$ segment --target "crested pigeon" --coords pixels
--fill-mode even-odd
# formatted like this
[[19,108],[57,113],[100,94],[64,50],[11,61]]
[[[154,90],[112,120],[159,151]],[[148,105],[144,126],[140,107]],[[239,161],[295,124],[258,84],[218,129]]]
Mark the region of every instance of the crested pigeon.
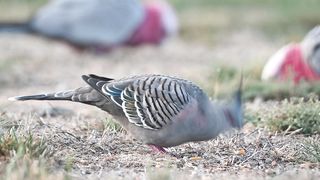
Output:
[[17,100],[21,101],[30,100],[62,100],[78,102],[95,106],[112,115],[117,122],[137,139],[157,150],[161,152],[167,152],[162,148],[176,146],[188,142],[209,140],[218,136],[219,134],[232,128],[236,128],[240,129],[243,125],[243,121],[241,97],[241,88],[236,92],[233,100],[228,104],[210,100],[206,94],[196,85],[190,81],[168,76],[160,75],[144,75],[129,77],[117,80],[90,74],[91,75],[83,75],[82,78],[88,85],[77,89],[53,93],[24,96],[18,96],[9,98],[9,100]]
[[138,0],[73,0],[51,0],[48,4],[41,8],[28,22],[18,23],[0,23],[0,32],[21,32],[39,34],[50,38],[63,40],[79,48],[93,48],[108,49],[123,45],[137,45],[145,43],[153,44],[157,44],[167,37],[177,33],[178,27],[177,18],[173,9],[165,0],[156,0],[143,4]]
[[262,75],[261,76],[262,80],[280,79],[285,80],[292,78],[296,84],[302,80],[311,81],[320,80],[320,26],[316,26],[306,35],[301,43],[292,43],[287,45],[282,48],[272,56],[267,62],[263,69]]

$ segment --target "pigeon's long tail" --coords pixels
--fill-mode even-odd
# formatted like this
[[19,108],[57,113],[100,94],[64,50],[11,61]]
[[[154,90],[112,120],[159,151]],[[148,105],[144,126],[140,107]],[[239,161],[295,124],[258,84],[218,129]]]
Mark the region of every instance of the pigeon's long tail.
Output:
[[34,95],[22,96],[11,97],[7,100],[15,101],[19,101],[34,100],[67,100],[71,101],[73,100],[74,92],[75,91],[72,90],[68,91],[64,91],[55,93],[41,94]]
[[5,33],[3,32],[8,33],[32,33],[33,31],[31,27],[29,22],[0,22],[0,33]]

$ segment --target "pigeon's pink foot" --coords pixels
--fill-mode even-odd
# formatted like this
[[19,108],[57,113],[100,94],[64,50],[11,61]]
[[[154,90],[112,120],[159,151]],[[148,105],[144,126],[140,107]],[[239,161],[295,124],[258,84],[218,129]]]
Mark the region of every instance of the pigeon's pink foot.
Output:
[[181,156],[179,156],[170,152],[167,152],[163,147],[151,144],[147,145],[152,149],[152,151],[156,153],[168,155],[176,158],[181,158]]
[[151,144],[147,145],[152,149],[152,151],[157,153],[166,154],[167,152],[164,148],[156,145]]

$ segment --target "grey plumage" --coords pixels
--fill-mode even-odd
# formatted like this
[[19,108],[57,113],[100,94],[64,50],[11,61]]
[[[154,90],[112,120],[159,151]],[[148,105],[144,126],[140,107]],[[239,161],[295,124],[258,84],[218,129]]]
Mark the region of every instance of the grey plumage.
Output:
[[153,145],[157,147],[169,147],[192,141],[199,141],[208,140],[215,137],[220,133],[231,128],[241,128],[243,123],[241,99],[241,90],[237,91],[233,100],[230,104],[224,104],[217,102],[210,101],[206,94],[197,86],[189,81],[173,77],[158,75],[144,75],[125,78],[117,80],[93,75],[85,75],[81,77],[89,86],[79,88],[74,90],[48,94],[44,94],[28,96],[21,96],[10,98],[10,100],[68,100],[93,105],[109,113],[128,131],[136,138],[141,140],[148,145]]
[[19,23],[0,23],[0,32],[18,32],[33,33],[56,39],[61,39],[78,46],[83,47],[99,45],[104,46],[116,46],[128,40],[144,20],[145,14],[143,4],[138,0],[86,0],[51,0],[44,6],[39,9],[27,22]]

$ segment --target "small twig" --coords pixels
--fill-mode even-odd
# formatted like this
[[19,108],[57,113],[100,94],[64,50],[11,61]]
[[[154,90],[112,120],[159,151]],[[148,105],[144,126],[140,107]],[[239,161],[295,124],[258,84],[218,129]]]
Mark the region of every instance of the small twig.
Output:
[[262,151],[260,150],[261,151],[257,151],[253,153],[253,154],[243,161],[238,164],[239,165],[241,165],[249,160],[253,157],[258,153]]
[[288,125],[290,126],[285,130],[284,135],[287,135],[290,130],[292,127],[292,125]]
[[58,133],[65,134],[69,135],[73,137],[77,140],[79,141],[80,138],[73,134],[67,131],[61,130],[60,128],[60,131],[57,131]]
[[249,136],[255,133],[260,129],[256,128],[255,130],[243,136],[245,137]]
[[303,130],[303,128],[301,128],[293,131],[289,134],[290,136],[296,134],[297,134]]

